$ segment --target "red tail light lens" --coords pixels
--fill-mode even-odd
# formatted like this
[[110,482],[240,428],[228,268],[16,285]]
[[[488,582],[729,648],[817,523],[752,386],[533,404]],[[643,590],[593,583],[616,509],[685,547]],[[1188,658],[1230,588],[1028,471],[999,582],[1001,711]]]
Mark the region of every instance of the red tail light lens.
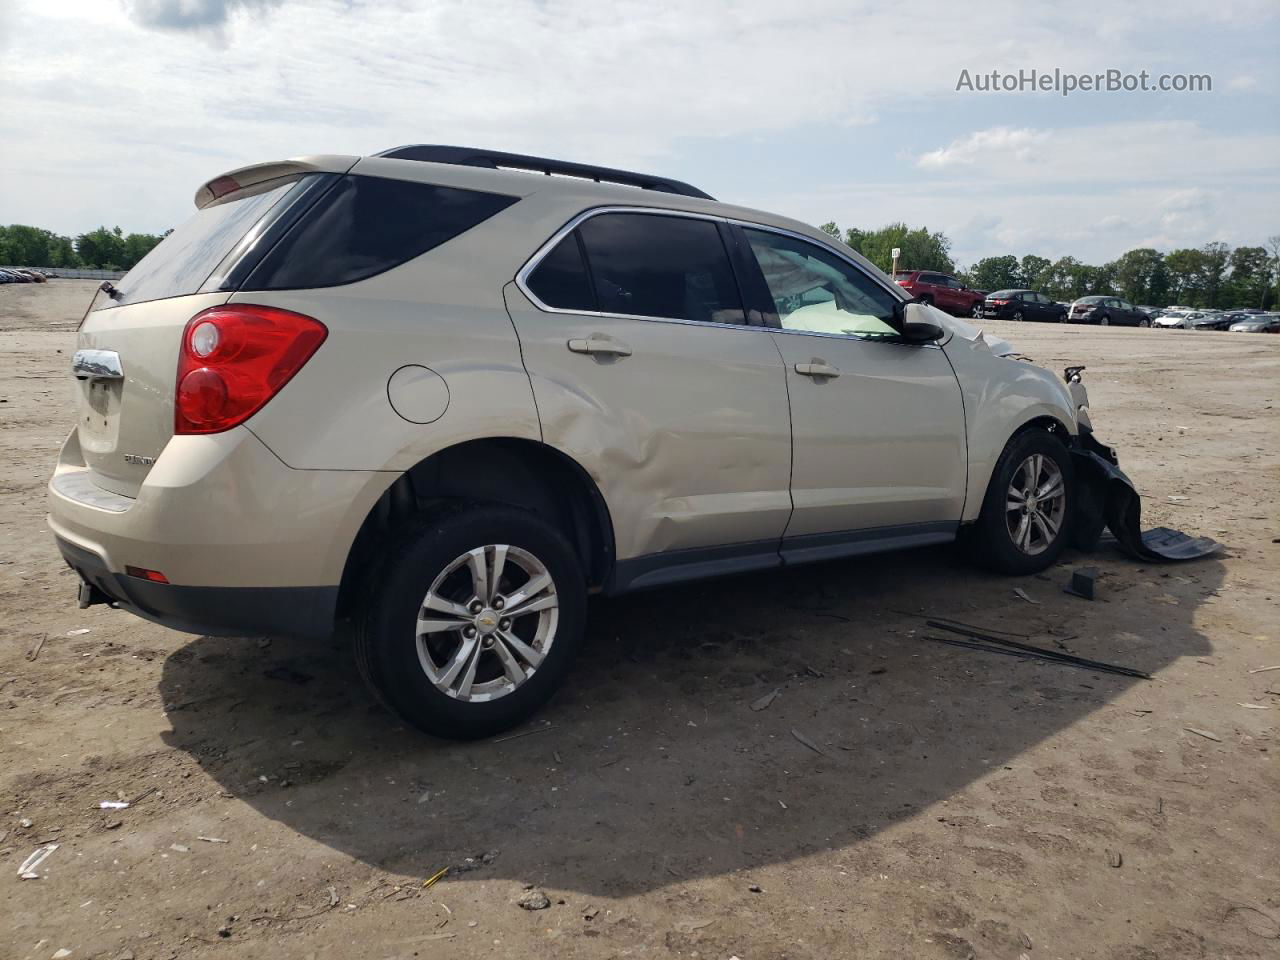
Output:
[[328,330],[318,320],[289,311],[265,306],[232,304],[208,309],[191,318],[184,331],[178,366],[175,396],[175,434],[205,434],[222,432],[243,422],[264,406],[302,367],[325,340]]
[[1010,301],[1006,299],[991,299],[986,302],[996,305],[1007,305]]

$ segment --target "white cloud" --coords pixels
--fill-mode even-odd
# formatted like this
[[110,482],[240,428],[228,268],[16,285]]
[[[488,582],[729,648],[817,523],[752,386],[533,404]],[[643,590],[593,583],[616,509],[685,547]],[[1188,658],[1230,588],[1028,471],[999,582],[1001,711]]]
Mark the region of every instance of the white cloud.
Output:
[[948,167],[972,165],[984,158],[994,154],[1011,155],[1018,163],[1033,163],[1043,154],[1041,148],[1050,141],[1050,132],[1040,130],[997,127],[973,133],[946,146],[920,155],[916,162],[919,167],[926,169],[943,169]]

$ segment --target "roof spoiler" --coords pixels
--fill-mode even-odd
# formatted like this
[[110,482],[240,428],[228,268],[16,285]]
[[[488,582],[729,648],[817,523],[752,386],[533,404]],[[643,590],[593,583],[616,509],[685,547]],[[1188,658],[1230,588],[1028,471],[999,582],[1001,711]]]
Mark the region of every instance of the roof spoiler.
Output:
[[194,199],[197,209],[201,209],[233,193],[267,181],[308,173],[347,173],[360,158],[354,156],[336,155],[316,155],[251,165],[236,169],[214,178],[197,189]]

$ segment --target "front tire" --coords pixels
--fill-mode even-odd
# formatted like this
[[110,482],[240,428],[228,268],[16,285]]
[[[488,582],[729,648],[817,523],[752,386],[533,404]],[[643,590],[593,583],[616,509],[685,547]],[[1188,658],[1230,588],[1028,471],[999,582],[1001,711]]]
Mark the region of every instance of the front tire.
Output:
[[983,306],[981,302],[974,304],[971,308],[970,314],[973,319],[981,319],[983,316]]
[[1148,328],[1152,325],[1149,319],[1140,319],[1137,325],[1140,328]]
[[992,476],[979,518],[969,536],[977,560],[990,569],[1011,575],[1025,575],[1040,572],[1054,563],[1069,540],[1075,509],[1075,477],[1070,453],[1058,439],[1044,430],[1032,429],[1014,436],[1000,457]]
[[1023,320],[1023,312],[1020,310],[1015,310],[1011,317],[1011,321],[1020,322]]
[[525,720],[549,699],[566,675],[583,636],[586,617],[586,583],[576,553],[559,531],[533,513],[497,505],[462,505],[428,516],[389,549],[369,580],[356,628],[356,656],[359,669],[379,700],[402,720],[431,735],[462,740],[488,737]]
[[1110,326],[1110,319],[1108,315],[1103,315],[1099,321],[1099,325],[1104,326]]

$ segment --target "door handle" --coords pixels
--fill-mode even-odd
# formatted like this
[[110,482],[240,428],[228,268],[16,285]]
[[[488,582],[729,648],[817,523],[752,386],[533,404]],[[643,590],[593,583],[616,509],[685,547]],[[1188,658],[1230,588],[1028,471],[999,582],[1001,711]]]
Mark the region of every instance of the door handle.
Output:
[[631,348],[623,342],[595,335],[585,339],[570,339],[567,344],[568,349],[572,352],[598,356],[606,356],[625,357],[633,355]]
[[124,377],[119,356],[115,351],[88,349],[76,350],[73,357],[72,366],[73,375],[79,380],[122,380]]
[[795,364],[795,371],[799,374],[815,378],[834,378],[840,376],[840,371],[837,367],[833,366],[818,358],[814,358],[811,362]]

